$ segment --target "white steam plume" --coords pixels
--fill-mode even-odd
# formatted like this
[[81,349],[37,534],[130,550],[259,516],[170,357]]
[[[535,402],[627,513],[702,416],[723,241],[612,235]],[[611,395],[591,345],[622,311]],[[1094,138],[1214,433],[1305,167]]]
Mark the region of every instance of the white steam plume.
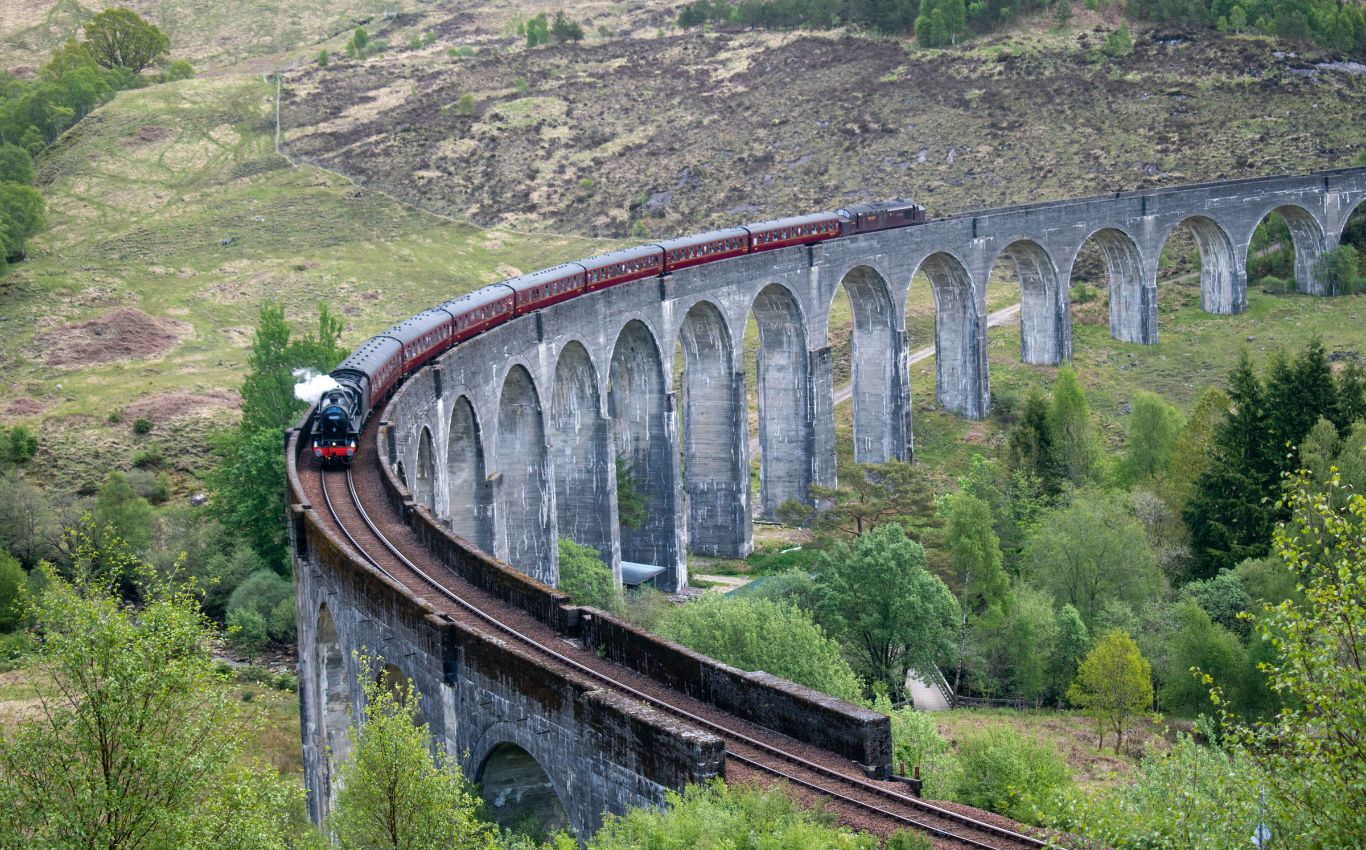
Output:
[[323,394],[339,387],[338,383],[327,374],[318,374],[314,370],[306,368],[294,369],[292,373],[298,382],[293,389],[294,396],[298,399],[305,401],[312,405],[316,405]]

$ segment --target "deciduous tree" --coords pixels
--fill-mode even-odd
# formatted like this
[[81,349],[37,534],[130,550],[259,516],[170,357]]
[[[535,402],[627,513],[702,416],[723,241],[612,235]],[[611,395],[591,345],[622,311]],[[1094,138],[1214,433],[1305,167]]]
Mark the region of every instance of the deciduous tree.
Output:
[[1026,546],[1023,558],[1025,573],[1061,602],[1073,605],[1088,625],[1093,624],[1105,602],[1110,599],[1138,603],[1159,592],[1165,584],[1154,555],[1137,520],[1131,515],[1120,496],[1093,489],[1076,492],[1069,505],[1052,510],[1040,520]]
[[123,69],[135,74],[158,61],[169,49],[169,38],[158,28],[125,7],[102,11],[84,25],[85,44],[95,62],[106,69]]
[[1115,752],[1119,754],[1125,730],[1134,717],[1144,712],[1152,702],[1153,692],[1150,666],[1128,634],[1114,629],[1101,636],[1079,666],[1076,680],[1068,690],[1068,701],[1093,715],[1097,723],[1098,746],[1103,746],[1106,730],[1115,731]]
[[949,589],[928,571],[924,548],[907,537],[900,526],[888,523],[851,541],[835,544],[817,563],[818,580],[823,594],[821,618],[856,660],[856,668],[872,682],[886,683],[889,693],[898,698],[903,692],[906,669],[929,670],[951,656],[961,610]]
[[1170,464],[1173,451],[1184,424],[1184,418],[1175,407],[1154,393],[1138,392],[1133,399],[1128,431],[1128,439],[1120,466],[1121,476],[1131,485],[1166,472]]
[[[159,577],[116,539],[97,542],[88,526],[76,532],[71,581],[44,566],[45,588],[29,611],[41,638],[34,663],[37,675],[47,682],[37,711],[0,734],[0,847],[201,848],[284,848],[302,789],[251,761],[244,745],[256,722],[209,656],[214,629],[198,608],[192,589]],[[142,605],[133,609],[123,602],[118,587],[135,583]]]
[[482,802],[453,759],[440,744],[435,746],[428,726],[418,721],[418,695],[408,682],[394,683],[378,675],[374,660],[362,657],[359,681],[365,707],[364,719],[353,717],[349,732],[354,745],[349,757],[336,766],[337,799],[328,823],[341,850],[485,850],[496,846],[496,828],[478,818]]

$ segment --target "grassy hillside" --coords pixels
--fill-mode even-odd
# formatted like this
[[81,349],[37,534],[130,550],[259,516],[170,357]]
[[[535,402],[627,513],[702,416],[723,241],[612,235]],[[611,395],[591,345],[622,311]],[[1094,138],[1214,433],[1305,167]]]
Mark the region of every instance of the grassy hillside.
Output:
[[[52,227],[32,243],[32,257],[0,282],[0,365],[7,387],[0,418],[41,421],[44,474],[72,489],[87,489],[110,468],[124,466],[144,442],[159,443],[175,468],[189,472],[202,452],[205,419],[231,417],[259,302],[265,298],[282,299],[291,318],[306,322],[327,302],[347,319],[345,342],[354,343],[405,315],[488,282],[595,250],[588,240],[485,230],[417,212],[335,175],[308,167],[294,168],[273,151],[273,88],[254,76],[223,76],[127,92],[74,128],[40,163]],[[135,438],[129,424],[144,415],[157,426],[147,438]]]
[[171,39],[173,56],[191,60],[198,67],[216,67],[234,64],[250,58],[289,51],[321,41],[341,32],[350,32],[358,23],[371,21],[414,5],[410,0],[352,0],[290,0],[276,3],[269,0],[122,0],[118,3],[87,0],[7,0],[0,7],[0,70],[41,66],[53,49],[78,32],[85,21],[106,7],[128,7],[160,27]]
[[662,235],[880,197],[914,194],[936,212],[1204,179],[1309,170],[1347,164],[1364,144],[1358,127],[1366,102],[1366,76],[1350,66],[1320,66],[1329,56],[1285,53],[1270,38],[1208,34],[1181,39],[1140,31],[1132,55],[1112,60],[1098,50],[1117,21],[1079,10],[1074,28],[1059,30],[1041,19],[949,51],[918,49],[905,41],[842,33],[695,32],[627,37],[592,35],[582,44],[526,49],[514,34],[499,35],[470,17],[436,8],[423,24],[437,37],[434,45],[300,67],[287,76],[284,121],[289,149],[433,208],[476,220],[600,235]]

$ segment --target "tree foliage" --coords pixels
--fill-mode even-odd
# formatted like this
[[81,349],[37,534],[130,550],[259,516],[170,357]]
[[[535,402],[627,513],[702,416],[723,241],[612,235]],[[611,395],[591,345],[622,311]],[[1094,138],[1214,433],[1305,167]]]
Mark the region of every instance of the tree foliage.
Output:
[[746,670],[760,670],[849,701],[862,701],[862,683],[841,655],[840,647],[813,619],[810,613],[793,605],[764,599],[707,594],[700,599],[678,608],[659,627],[660,634],[725,663]]
[[1088,626],[1093,625],[1106,601],[1112,599],[1138,603],[1160,592],[1164,583],[1153,552],[1140,526],[1119,496],[1096,490],[1084,490],[1076,493],[1069,504],[1052,510],[1040,520],[1026,546],[1023,558],[1026,573],[1060,602],[1073,605]]
[[589,606],[608,611],[618,611],[625,605],[622,592],[609,566],[601,560],[596,550],[580,545],[569,539],[561,537],[558,541],[559,589],[569,594],[575,604]]
[[950,657],[960,618],[959,604],[944,583],[928,571],[924,549],[906,536],[900,525],[890,524],[878,527],[851,541],[838,543],[823,555],[816,568],[822,597],[821,620],[845,646],[858,671],[872,683],[883,683],[894,698],[903,693],[906,669],[928,670]]
[[620,816],[608,814],[601,829],[587,843],[588,850],[691,850],[696,847],[711,850],[750,850],[754,848],[782,848],[786,850],[877,850],[876,837],[833,825],[833,818],[797,804],[779,785],[762,790],[749,785],[727,786],[719,780],[705,785],[687,787],[682,793],[666,791],[664,809],[636,808]]
[[485,850],[496,846],[497,829],[479,818],[481,801],[453,758],[440,746],[435,746],[427,724],[419,722],[418,695],[407,681],[394,683],[378,675],[375,660],[362,657],[359,681],[365,707],[364,719],[353,718],[349,732],[354,745],[348,757],[336,766],[337,799],[328,823],[341,850]]
[[[44,689],[40,710],[0,733],[0,847],[205,848],[285,848],[290,813],[300,800],[300,789],[250,761],[243,745],[255,721],[216,669],[208,650],[215,630],[199,609],[192,588],[159,577],[117,540],[97,541],[88,526],[76,532],[71,580],[43,566],[45,590],[28,609],[41,639],[35,661],[36,672],[53,685]],[[141,607],[126,607],[118,588],[128,582],[138,585]]]
[[817,508],[793,501],[784,502],[778,509],[779,517],[790,524],[809,525],[820,534],[841,537],[857,537],[880,525],[896,522],[911,539],[921,540],[927,531],[941,525],[923,471],[913,464],[895,459],[879,464],[849,464],[841,466],[839,473],[840,486],[836,489],[812,484],[810,495]]
[[1098,746],[1103,746],[1106,730],[1115,731],[1115,753],[1120,751],[1125,730],[1131,720],[1151,706],[1153,693],[1150,666],[1128,634],[1114,629],[1101,636],[1079,666],[1077,677],[1067,693],[1068,701],[1089,713],[1096,719]]
[[107,9],[95,16],[84,26],[85,44],[95,62],[106,69],[122,69],[135,74],[153,64],[167,53],[170,45],[169,38],[156,26],[144,20],[129,8]]
[[1011,727],[999,726],[965,736],[959,744],[959,762],[961,769],[956,800],[1000,813],[1020,821],[1031,822],[1038,819],[1040,807],[1055,794],[1069,786],[1072,777],[1064,759],[1053,749],[1029,738]]
[[1304,601],[1289,599],[1269,608],[1257,627],[1259,635],[1275,647],[1276,658],[1263,665],[1272,690],[1283,699],[1283,707],[1272,721],[1251,726],[1233,726],[1230,737],[1248,748],[1262,768],[1283,820],[1280,831],[1290,846],[1313,848],[1344,848],[1357,845],[1366,831],[1366,496],[1356,492],[1332,498],[1342,485],[1336,477],[1321,489],[1303,475],[1295,477],[1287,501],[1292,516],[1275,533],[1275,550],[1303,587]]
[[1127,440],[1120,467],[1121,477],[1130,485],[1164,474],[1170,466],[1176,443],[1184,426],[1184,418],[1178,409],[1158,395],[1147,392],[1138,392],[1133,400]]

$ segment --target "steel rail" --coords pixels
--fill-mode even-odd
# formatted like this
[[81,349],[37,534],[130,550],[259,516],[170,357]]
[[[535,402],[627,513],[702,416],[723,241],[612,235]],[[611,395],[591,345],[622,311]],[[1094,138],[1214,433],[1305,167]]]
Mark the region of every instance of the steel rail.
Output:
[[[430,576],[408,558],[377,527],[362,504],[355,487],[351,468],[345,470],[348,490],[355,510],[370,532],[394,557],[445,597],[499,630],[587,676],[689,721],[777,758],[789,761],[820,775],[901,804],[1016,843],[1043,848],[1052,846],[1047,842],[879,787],[865,780],[844,774],[696,715],[603,674],[519,632],[458,595]],[[791,774],[771,765],[728,751],[726,756],[798,785],[943,838],[960,842],[982,850],[1001,850],[997,846],[926,823]],[[338,515],[327,491],[325,470],[320,470],[324,500],[334,521],[359,555],[392,580],[403,583],[385,568],[355,539]]]

